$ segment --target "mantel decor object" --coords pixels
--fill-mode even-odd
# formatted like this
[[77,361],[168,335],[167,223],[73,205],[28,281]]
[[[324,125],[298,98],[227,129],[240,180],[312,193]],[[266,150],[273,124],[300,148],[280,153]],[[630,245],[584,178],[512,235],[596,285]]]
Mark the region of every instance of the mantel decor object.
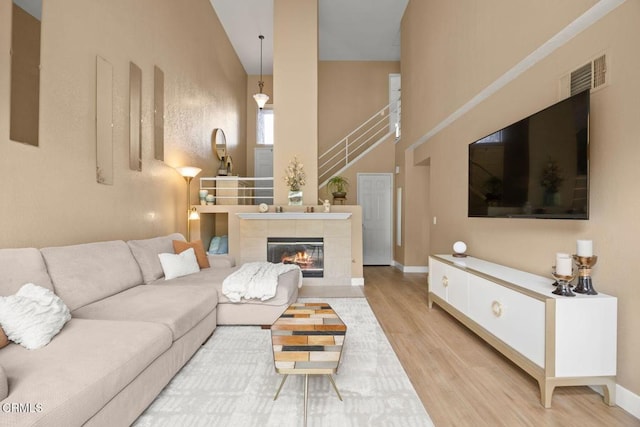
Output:
[[290,161],[288,166],[285,171],[284,180],[289,188],[288,197],[288,204],[294,206],[301,206],[303,203],[303,193],[301,189],[306,183],[306,175],[303,164],[298,159],[295,155],[294,159]]
[[567,275],[561,275],[556,273],[556,266],[552,266],[552,275],[555,280],[557,284],[555,290],[551,293],[558,295],[570,297],[576,296],[571,289],[570,282],[575,278],[575,274]]
[[289,191],[288,194],[288,204],[291,206],[302,206],[303,202],[303,192],[301,191]]
[[586,256],[573,255],[573,259],[578,268],[578,282],[574,289],[575,292],[588,295],[596,295],[599,293],[594,289],[591,277],[591,269],[597,262],[597,256],[593,256],[585,257]]

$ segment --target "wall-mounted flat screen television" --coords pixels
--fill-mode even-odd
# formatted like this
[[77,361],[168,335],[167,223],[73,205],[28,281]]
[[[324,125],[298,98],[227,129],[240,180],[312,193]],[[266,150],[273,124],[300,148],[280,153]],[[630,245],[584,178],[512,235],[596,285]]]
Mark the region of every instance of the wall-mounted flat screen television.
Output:
[[544,218],[557,219],[588,219],[589,209],[589,126],[590,94],[588,90],[562,101],[474,142],[469,145],[468,217]]

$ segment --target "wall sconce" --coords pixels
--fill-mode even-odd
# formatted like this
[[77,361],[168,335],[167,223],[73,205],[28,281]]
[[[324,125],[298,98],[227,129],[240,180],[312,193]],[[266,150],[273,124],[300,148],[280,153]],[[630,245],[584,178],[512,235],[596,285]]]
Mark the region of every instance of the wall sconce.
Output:
[[[194,207],[193,210],[191,204],[190,189],[190,184],[193,178],[198,175],[201,171],[201,169],[196,167],[187,166],[175,168],[184,178],[187,184],[187,241],[190,241],[190,221],[192,218]],[[193,218],[194,219],[199,219],[198,211],[195,211],[197,218]]]
[[191,220],[199,220],[200,218],[199,214],[196,208],[197,207],[191,207],[188,219]]

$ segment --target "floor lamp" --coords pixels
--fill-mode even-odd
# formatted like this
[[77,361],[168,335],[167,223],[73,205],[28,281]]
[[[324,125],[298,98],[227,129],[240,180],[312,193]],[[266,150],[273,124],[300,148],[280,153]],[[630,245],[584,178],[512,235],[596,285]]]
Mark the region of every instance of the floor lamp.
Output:
[[197,210],[191,206],[190,195],[190,186],[191,180],[201,172],[200,168],[188,166],[175,168],[184,178],[187,184],[187,241],[190,241],[190,220],[200,219]]

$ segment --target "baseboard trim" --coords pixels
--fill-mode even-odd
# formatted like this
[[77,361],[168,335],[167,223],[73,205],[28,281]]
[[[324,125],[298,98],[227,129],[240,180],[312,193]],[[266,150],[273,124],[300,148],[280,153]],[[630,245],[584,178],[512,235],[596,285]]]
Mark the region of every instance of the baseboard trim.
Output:
[[364,286],[364,277],[352,277],[351,280],[351,285],[354,286]]
[[428,273],[428,266],[405,266],[401,264],[394,260],[393,262],[392,260],[392,266],[397,269],[403,272],[404,273]]
[[[618,406],[638,419],[640,419],[640,396],[621,386],[617,384],[616,387],[616,395],[615,402],[617,406]],[[601,395],[603,395],[603,391],[602,386],[590,386],[591,390],[592,389]]]

